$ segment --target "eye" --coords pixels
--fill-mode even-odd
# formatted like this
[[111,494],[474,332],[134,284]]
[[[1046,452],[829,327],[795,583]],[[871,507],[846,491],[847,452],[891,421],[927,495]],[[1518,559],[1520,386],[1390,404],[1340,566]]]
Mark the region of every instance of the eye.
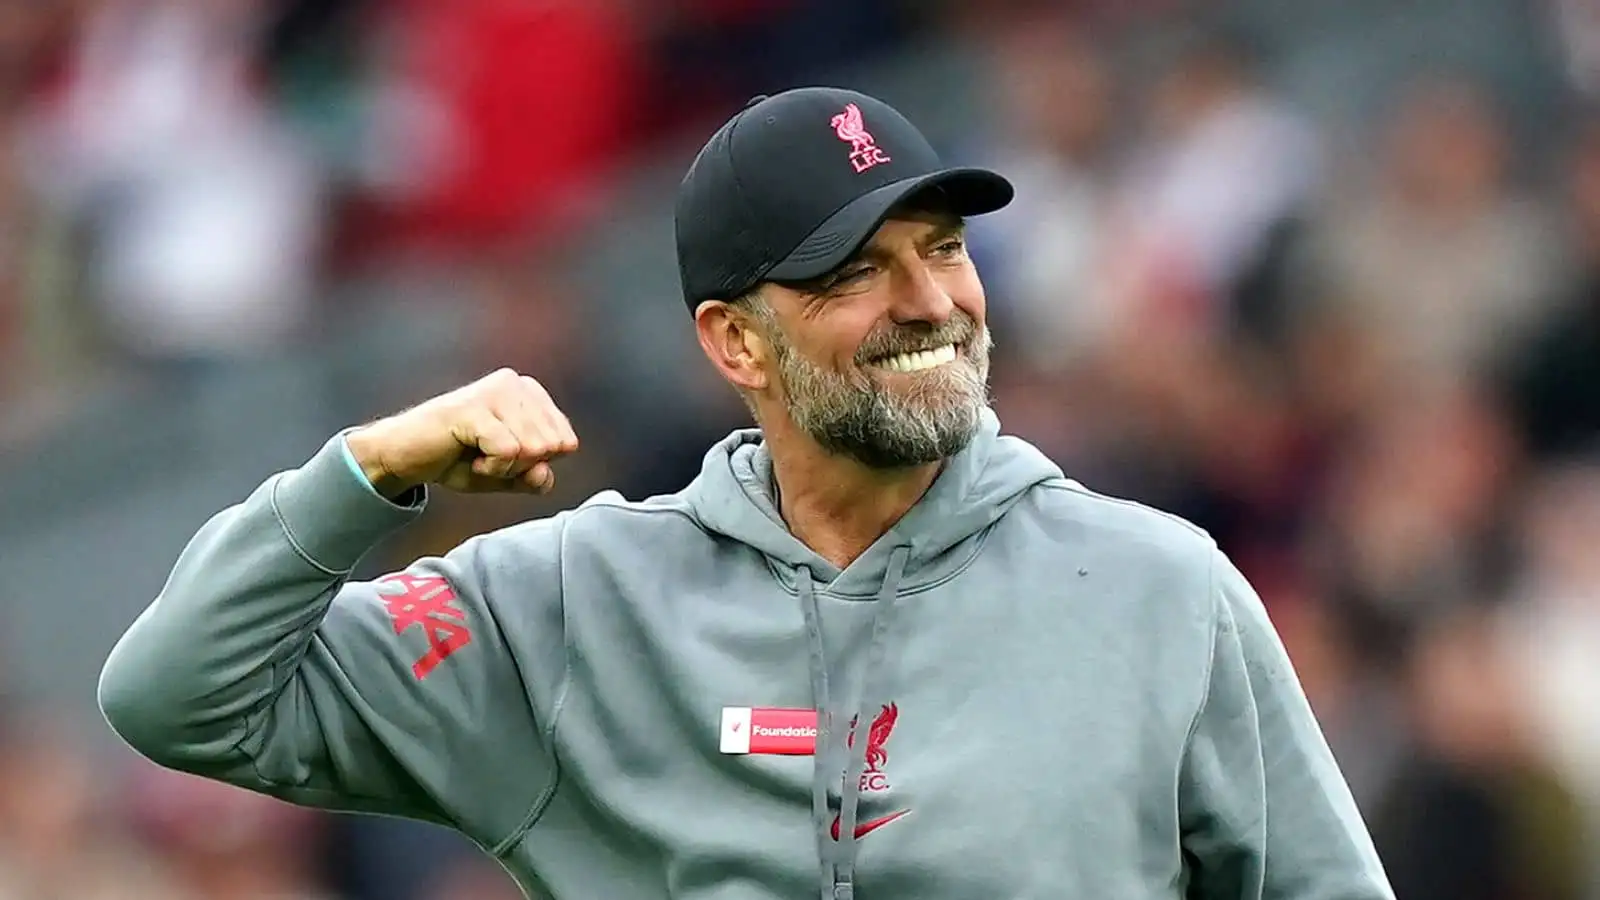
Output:
[[942,256],[959,256],[965,249],[965,239],[960,236],[954,236],[941,241],[933,247],[935,253]]
[[838,290],[866,280],[878,271],[875,265],[864,263],[839,271],[828,285],[828,290]]

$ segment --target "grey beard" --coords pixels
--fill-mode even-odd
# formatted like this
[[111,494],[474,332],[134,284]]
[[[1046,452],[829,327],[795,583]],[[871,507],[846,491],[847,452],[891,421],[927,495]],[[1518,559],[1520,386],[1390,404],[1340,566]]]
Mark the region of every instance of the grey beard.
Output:
[[873,469],[903,468],[945,460],[967,446],[979,428],[982,412],[988,405],[988,375],[991,340],[987,327],[977,331],[958,360],[913,379],[910,391],[892,390],[866,374],[855,378],[820,368],[796,353],[786,340],[779,339],[777,349],[781,378],[792,420],[829,453],[851,458]]

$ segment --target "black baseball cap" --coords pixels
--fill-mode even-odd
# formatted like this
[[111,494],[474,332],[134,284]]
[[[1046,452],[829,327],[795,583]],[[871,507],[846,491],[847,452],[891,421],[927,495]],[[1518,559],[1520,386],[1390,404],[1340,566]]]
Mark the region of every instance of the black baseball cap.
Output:
[[823,276],[856,253],[898,203],[921,191],[938,187],[948,210],[964,217],[992,212],[1009,204],[1015,192],[1007,178],[985,168],[945,167],[923,134],[904,116],[882,100],[854,91],[828,87],[805,87],[754,99],[715,132],[693,161],[680,186],[675,209],[677,256],[685,301],[692,313],[703,301],[736,299],[763,281],[802,282]]

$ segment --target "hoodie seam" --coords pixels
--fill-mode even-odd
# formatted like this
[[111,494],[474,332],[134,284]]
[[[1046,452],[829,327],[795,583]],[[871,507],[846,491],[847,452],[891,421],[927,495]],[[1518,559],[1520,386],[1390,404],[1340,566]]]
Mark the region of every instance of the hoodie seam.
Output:
[[1181,759],[1187,759],[1210,699],[1213,686],[1213,674],[1215,665],[1217,641],[1221,620],[1216,577],[1216,554],[1208,554],[1208,562],[1206,584],[1209,604],[1208,653],[1202,677],[1203,692],[1187,731],[1183,745],[1184,749]]
[[[996,526],[992,524],[976,533],[971,553],[949,571],[932,580],[903,586],[896,594],[901,597],[911,597],[936,589],[959,577],[976,563]],[[798,588],[784,580],[785,574],[782,566],[767,554],[762,554],[764,563],[777,580],[778,587],[791,596],[799,596]],[[824,587],[813,590],[818,594],[833,599],[854,602],[868,602],[878,599],[878,593],[838,593]]]
[[688,507],[686,502],[680,501],[682,505],[676,504],[645,505],[619,498],[597,496],[566,512],[569,521],[591,510],[604,509],[647,515],[669,514],[684,518],[703,530],[708,530],[702,520]]
[[291,548],[308,564],[323,574],[338,578],[346,577],[353,569],[338,570],[323,564],[308,552],[294,533],[282,511],[278,496],[280,488],[286,475],[281,474],[272,480],[269,496],[269,504],[275,519]]
[[538,823],[548,808],[559,788],[562,776],[562,768],[556,735],[561,715],[564,710],[572,682],[572,651],[571,630],[567,621],[564,559],[568,525],[578,510],[572,510],[559,530],[557,541],[557,570],[556,575],[557,603],[562,625],[563,666],[560,685],[551,707],[550,720],[544,731],[551,764],[551,772],[547,785],[533,800],[519,825],[509,834],[490,849],[491,855],[501,860],[516,847]]
[[1211,535],[1203,529],[1178,515],[1132,500],[1100,494],[1072,481],[1052,479],[1038,483],[1037,487],[1068,493],[1088,500],[1154,515],[1181,526],[1196,536],[1211,541]]

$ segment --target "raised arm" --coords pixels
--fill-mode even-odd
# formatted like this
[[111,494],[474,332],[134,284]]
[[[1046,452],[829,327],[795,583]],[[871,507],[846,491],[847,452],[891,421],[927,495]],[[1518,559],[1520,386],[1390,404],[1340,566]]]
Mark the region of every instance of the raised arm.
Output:
[[[549,787],[548,713],[563,667],[559,557],[561,516],[474,538],[439,558],[428,558],[374,582],[351,582],[348,573],[371,548],[421,514],[429,481],[468,490],[539,489],[552,481],[546,460],[576,446],[569,430],[560,434],[547,397],[522,393],[522,379],[497,375],[385,421],[333,438],[302,467],[269,478],[243,502],[212,517],[186,546],[161,592],[118,642],[102,670],[98,699],[109,724],[128,744],[157,763],[316,807],[392,814],[455,826],[489,848],[515,833]],[[509,610],[496,601],[508,593],[517,600]]]

